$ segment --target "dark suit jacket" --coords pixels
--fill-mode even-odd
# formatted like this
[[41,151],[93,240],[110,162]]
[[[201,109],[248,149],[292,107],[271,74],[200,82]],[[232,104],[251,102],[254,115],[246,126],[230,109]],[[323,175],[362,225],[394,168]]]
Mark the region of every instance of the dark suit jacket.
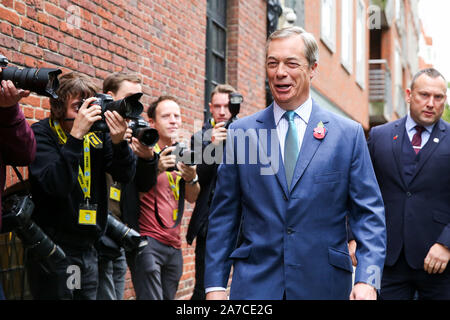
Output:
[[370,132],[368,144],[374,168],[384,199],[387,230],[387,250],[386,265],[391,266],[396,262],[403,247],[405,251],[406,258],[410,266],[416,269],[423,269],[424,259],[431,246],[438,242],[450,248],[450,139],[449,135],[450,125],[441,119],[435,126],[427,143],[419,153],[420,159],[411,182],[407,185],[404,178],[401,158],[403,139],[408,139],[405,127],[406,117],[393,122],[375,127]]
[[[189,224],[186,237],[188,244],[191,244],[197,235],[200,234],[206,238],[206,234],[208,222],[208,215],[211,201],[216,181],[218,164],[217,163],[207,164],[203,161],[203,157],[196,160],[197,164],[197,171],[200,187],[200,192],[196,201],[195,207]],[[199,149],[200,144],[202,155],[205,148],[211,144],[211,132],[212,126],[209,121],[203,126],[201,131],[196,132],[191,138],[191,150],[195,150]],[[223,158],[219,154],[220,160]]]

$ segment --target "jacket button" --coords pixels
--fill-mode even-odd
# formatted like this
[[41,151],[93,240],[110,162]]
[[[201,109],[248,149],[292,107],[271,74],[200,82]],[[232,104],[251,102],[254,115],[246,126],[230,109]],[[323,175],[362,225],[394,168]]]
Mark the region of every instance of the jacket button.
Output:
[[406,194],[408,198],[412,196],[411,192],[408,191]]
[[294,231],[292,228],[288,228],[287,230],[287,234],[290,235],[295,232]]

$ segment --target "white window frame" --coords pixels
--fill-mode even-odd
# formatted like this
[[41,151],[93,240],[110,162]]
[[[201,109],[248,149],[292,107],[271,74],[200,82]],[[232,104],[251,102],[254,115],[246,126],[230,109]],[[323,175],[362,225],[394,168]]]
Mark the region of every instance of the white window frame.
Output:
[[350,74],[352,73],[353,69],[353,40],[354,36],[353,23],[354,0],[341,0],[341,63],[345,70]]
[[366,43],[366,30],[367,26],[366,21],[366,6],[363,0],[357,0],[356,17],[356,73],[356,81],[361,88],[364,89],[366,82],[366,73],[367,65],[366,56],[367,52]]
[[[336,0],[321,0],[321,39],[322,41],[330,51],[334,53],[336,50]],[[327,6],[326,3],[330,3],[331,7]]]

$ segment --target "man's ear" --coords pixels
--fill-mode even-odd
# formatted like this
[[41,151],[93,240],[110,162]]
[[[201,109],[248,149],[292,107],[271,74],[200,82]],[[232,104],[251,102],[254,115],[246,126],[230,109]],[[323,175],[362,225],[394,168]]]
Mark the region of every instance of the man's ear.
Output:
[[406,88],[405,91],[405,101],[409,104],[410,104],[411,98],[411,94],[412,92],[410,88]]
[[108,91],[106,94],[110,95],[113,99],[114,101],[115,99],[115,95],[112,91]]
[[311,79],[316,76],[318,69],[317,71],[318,64],[316,61],[311,68],[309,69],[311,69],[310,78]]

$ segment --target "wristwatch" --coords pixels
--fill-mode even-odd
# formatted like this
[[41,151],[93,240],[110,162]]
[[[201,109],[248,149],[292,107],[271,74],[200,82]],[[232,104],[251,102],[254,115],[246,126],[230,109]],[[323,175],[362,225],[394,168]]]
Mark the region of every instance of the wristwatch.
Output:
[[198,181],[198,175],[196,174],[195,178],[190,181],[186,181],[187,184],[193,185],[197,183]]

